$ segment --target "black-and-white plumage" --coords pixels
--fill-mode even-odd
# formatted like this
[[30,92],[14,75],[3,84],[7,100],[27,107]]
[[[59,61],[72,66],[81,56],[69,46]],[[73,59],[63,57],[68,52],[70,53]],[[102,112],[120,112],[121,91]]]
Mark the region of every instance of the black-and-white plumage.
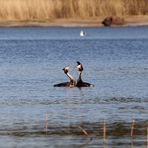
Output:
[[84,69],[82,63],[81,64],[78,60],[77,63],[76,68],[77,68],[79,72],[77,81],[76,86],[77,87],[93,87],[94,85],[87,82],[84,82],[82,79],[82,72]]

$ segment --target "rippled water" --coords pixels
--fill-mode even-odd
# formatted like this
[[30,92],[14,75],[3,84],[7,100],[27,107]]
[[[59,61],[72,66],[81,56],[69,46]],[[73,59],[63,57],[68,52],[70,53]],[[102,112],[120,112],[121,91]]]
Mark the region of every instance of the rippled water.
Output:
[[[141,125],[138,129],[144,132],[136,132],[136,137],[134,143],[134,147],[146,147],[145,129],[148,121],[148,69],[148,27],[124,27],[78,28],[64,28],[52,27],[48,28],[32,27],[27,28],[22,27],[18,28],[0,28],[0,106],[1,110],[0,121],[0,142],[3,147],[60,147],[60,146],[67,147],[102,147],[101,135],[98,131],[102,131],[102,124],[105,119],[107,125],[107,130],[114,129],[118,129],[115,133],[123,134],[120,130],[125,126],[129,130],[124,135],[129,135],[124,137],[117,137],[113,134],[108,134],[108,140],[106,143],[107,147],[120,147],[131,146],[131,142],[128,137],[130,134],[130,129],[132,120]],[[96,86],[92,88],[54,88],[53,85],[57,83],[68,81],[68,79],[61,69],[66,65],[71,64],[70,73],[77,77],[78,73],[74,68],[76,61],[82,62],[84,66],[83,76],[83,80],[91,83]],[[87,32],[87,36],[82,38],[78,35],[82,29]],[[48,122],[48,131],[45,132],[45,117]],[[80,126],[89,131],[87,137],[84,133]],[[116,126],[108,127],[110,125],[114,125],[114,122],[123,126]]]

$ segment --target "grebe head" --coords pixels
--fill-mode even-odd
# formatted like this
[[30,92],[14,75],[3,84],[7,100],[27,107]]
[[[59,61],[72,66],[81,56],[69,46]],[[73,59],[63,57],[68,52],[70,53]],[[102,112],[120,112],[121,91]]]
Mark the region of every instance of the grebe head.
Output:
[[83,71],[83,66],[78,60],[77,63],[76,67],[79,71]]
[[61,70],[65,71],[64,72],[66,75],[68,73],[70,66],[70,64],[69,64]]

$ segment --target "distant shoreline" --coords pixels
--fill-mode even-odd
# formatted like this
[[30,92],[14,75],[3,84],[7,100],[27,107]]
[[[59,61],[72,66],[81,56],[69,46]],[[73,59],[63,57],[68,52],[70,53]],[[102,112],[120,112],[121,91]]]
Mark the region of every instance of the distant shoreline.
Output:
[[[87,19],[58,19],[47,21],[4,21],[0,21],[0,27],[99,27],[103,26],[102,22],[104,18],[91,18]],[[124,18],[125,22],[123,25],[112,25],[115,26],[148,26],[148,16],[136,16],[134,17],[126,17]]]

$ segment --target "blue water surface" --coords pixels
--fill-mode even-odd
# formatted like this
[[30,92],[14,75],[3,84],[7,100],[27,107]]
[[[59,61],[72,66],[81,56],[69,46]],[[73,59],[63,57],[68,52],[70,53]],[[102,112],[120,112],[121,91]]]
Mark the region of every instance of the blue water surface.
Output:
[[[55,125],[60,126],[84,122],[97,122],[104,119],[109,122],[122,121],[131,121],[132,119],[141,120],[147,120],[148,108],[148,90],[147,92],[148,84],[148,27],[79,27],[70,28],[66,27],[19,27],[17,28],[0,28],[0,106],[1,110],[0,121],[0,129],[11,130],[18,130],[24,127],[27,129],[40,129],[44,128],[44,123],[45,115],[47,112],[49,125]],[[95,87],[89,88],[57,88],[53,87],[54,84],[62,82],[69,81],[68,77],[63,73],[62,68],[68,64],[71,64],[70,73],[77,78],[78,73],[75,69],[76,61],[80,61],[83,65],[84,69],[82,77],[84,81],[89,82],[95,85]],[[88,33],[85,37],[80,37],[79,33],[82,29]]]

